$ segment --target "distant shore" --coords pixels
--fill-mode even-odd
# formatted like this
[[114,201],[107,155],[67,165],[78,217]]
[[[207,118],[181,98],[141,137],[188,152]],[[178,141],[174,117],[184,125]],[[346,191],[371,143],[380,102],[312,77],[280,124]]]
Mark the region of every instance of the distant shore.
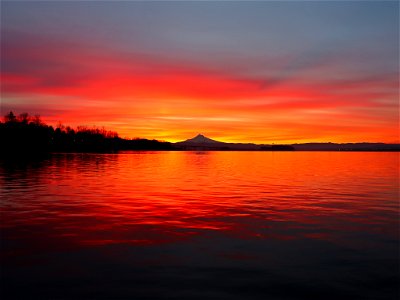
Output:
[[329,143],[310,143],[286,145],[276,145],[244,143],[228,143],[216,141],[205,137],[200,134],[194,138],[182,142],[174,143],[140,138],[132,139],[126,139],[119,137],[118,133],[95,127],[91,128],[80,126],[74,129],[68,126],[59,125],[55,128],[44,123],[39,116],[31,116],[25,112],[17,116],[10,112],[4,118],[4,122],[0,122],[0,138],[1,142],[0,153],[8,156],[44,153],[115,153],[123,151],[347,151],[362,151],[387,152],[400,151],[400,144],[370,143],[347,143],[343,144]]

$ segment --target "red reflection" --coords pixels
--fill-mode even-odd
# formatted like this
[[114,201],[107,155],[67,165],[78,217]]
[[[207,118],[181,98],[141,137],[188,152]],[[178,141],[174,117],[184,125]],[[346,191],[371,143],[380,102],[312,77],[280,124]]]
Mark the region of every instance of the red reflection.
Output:
[[399,158],[397,153],[355,153],[321,152],[274,153],[256,152],[144,152],[118,155],[56,155],[41,165],[20,170],[3,170],[2,182],[3,190],[1,230],[3,239],[11,242],[9,246],[2,247],[2,258],[7,260],[15,258],[21,263],[32,253],[51,251],[65,251],[109,245],[149,246],[189,241],[194,238],[216,233],[229,237],[250,240],[269,240],[318,239],[350,244],[354,242],[349,237],[358,231],[390,237],[397,237],[398,207],[398,173],[396,168]]

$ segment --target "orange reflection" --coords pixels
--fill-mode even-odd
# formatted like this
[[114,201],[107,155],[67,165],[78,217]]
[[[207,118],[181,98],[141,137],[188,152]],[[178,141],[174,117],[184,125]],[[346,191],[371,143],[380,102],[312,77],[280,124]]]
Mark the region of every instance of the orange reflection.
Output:
[[21,253],[92,247],[116,244],[147,246],[185,241],[214,232],[237,238],[252,240],[276,239],[280,240],[313,239],[356,245],[357,238],[346,238],[361,233],[376,234],[390,238],[397,238],[398,206],[398,167],[399,158],[397,153],[364,153],[308,152],[287,153],[245,152],[141,152],[129,154],[111,155],[56,155],[41,164],[8,173],[7,181],[2,177],[2,183],[4,187],[1,225],[4,238],[22,242],[21,246],[10,250],[2,249],[4,257],[19,257]]

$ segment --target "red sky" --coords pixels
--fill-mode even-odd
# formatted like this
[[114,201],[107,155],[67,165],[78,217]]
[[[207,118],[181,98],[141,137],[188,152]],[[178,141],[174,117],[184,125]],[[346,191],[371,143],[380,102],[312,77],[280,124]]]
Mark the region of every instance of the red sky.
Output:
[[[313,23],[315,32],[302,40],[295,34],[283,37],[274,31],[270,34],[283,50],[268,41],[258,42],[268,27],[261,19],[253,25],[247,35],[225,27],[212,17],[195,23],[183,20],[184,29],[173,23],[171,19],[149,29],[138,13],[137,19],[144,24],[139,29],[116,19],[114,23],[98,23],[98,15],[110,16],[111,12],[97,10],[84,17],[60,13],[64,7],[53,5],[44,12],[36,7],[28,14],[26,5],[9,4],[3,8],[2,17],[2,39],[1,81],[2,115],[11,109],[17,113],[28,112],[41,115],[46,122],[55,125],[60,121],[67,125],[98,125],[116,131],[123,137],[141,137],[172,141],[184,140],[200,133],[215,139],[232,142],[283,143],[308,142],[399,142],[398,81],[398,44],[392,43],[381,48],[378,43],[389,36],[396,41],[396,19],[382,25],[380,19],[369,19],[369,6],[361,10],[353,35],[344,31],[346,27],[333,17],[329,28],[318,28]],[[341,6],[332,12],[316,7],[329,16],[342,12]],[[202,26],[208,21],[215,26],[214,32]],[[100,34],[87,25],[96,24]],[[149,8],[142,3],[139,8],[145,11]],[[383,5],[382,19],[388,13]],[[210,6],[203,8],[207,13],[214,8]],[[354,22],[349,15],[343,22]],[[373,28],[360,26],[372,22]],[[230,12],[241,17],[241,11]],[[24,18],[24,24],[18,23],[18,18]],[[237,42],[236,47],[229,48],[233,41]],[[174,33],[183,29],[178,38]],[[177,17],[185,12],[177,11]],[[343,36],[335,32],[343,30]],[[159,11],[158,18],[165,14]],[[159,8],[153,3],[152,9]]]

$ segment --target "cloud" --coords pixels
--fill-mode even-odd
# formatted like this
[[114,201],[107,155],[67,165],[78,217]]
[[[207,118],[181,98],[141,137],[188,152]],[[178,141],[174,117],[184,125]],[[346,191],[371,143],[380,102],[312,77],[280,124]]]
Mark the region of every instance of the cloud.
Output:
[[351,63],[345,56],[340,63],[340,55],[314,52],[282,57],[272,63],[264,65],[263,62],[273,62],[276,57],[272,55],[257,63],[257,59],[245,59],[238,61],[230,68],[180,60],[175,60],[127,50],[123,51],[111,48],[98,48],[89,43],[50,38],[13,31],[2,30],[1,84],[2,108],[38,111],[52,121],[59,119],[72,125],[82,123],[107,124],[125,136],[143,136],[175,140],[184,139],[189,131],[213,132],[217,137],[246,139],[246,133],[258,142],[269,141],[280,135],[284,138],[296,136],[300,139],[329,138],[350,141],[355,138],[363,140],[362,135],[368,136],[367,128],[383,141],[395,140],[398,135],[394,132],[398,93],[397,79],[399,74],[394,72],[357,73],[355,69],[342,66]]

